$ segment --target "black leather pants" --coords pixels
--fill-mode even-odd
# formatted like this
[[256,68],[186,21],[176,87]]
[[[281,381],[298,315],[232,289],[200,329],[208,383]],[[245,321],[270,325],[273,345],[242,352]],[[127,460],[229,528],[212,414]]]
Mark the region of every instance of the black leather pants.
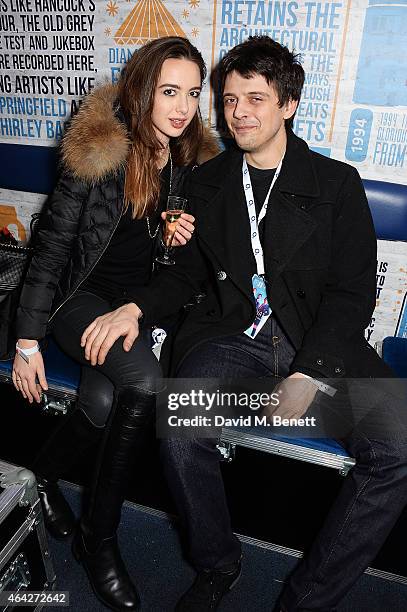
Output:
[[123,338],[119,338],[111,348],[103,365],[91,366],[84,356],[84,351],[80,344],[81,335],[86,328],[95,318],[113,310],[112,306],[104,299],[91,293],[79,291],[57,312],[52,324],[52,333],[62,350],[82,366],[78,406],[96,426],[103,426],[108,419],[112,405],[115,391],[128,387],[137,388],[143,392],[155,394],[163,388],[161,368],[150,347],[150,330],[140,327],[140,334],[129,352],[125,352],[122,346]]
[[85,328],[97,317],[111,310],[111,305],[100,297],[86,292],[79,292],[60,309],[53,322],[52,333],[63,351],[82,365],[82,374],[76,411],[61,423],[54,434],[41,450],[36,462],[36,470],[42,477],[56,480],[74,461],[77,456],[97,440],[100,444],[99,456],[92,485],[91,503],[87,512],[87,524],[97,525],[96,531],[102,533],[107,537],[114,532],[120,518],[120,511],[126,485],[131,477],[131,471],[138,448],[141,444],[154,411],[156,393],[162,388],[161,368],[150,348],[149,330],[142,330],[130,351],[126,352],[122,349],[123,338],[119,338],[109,352],[103,365],[91,366],[84,356],[84,350],[80,345],[80,338]]

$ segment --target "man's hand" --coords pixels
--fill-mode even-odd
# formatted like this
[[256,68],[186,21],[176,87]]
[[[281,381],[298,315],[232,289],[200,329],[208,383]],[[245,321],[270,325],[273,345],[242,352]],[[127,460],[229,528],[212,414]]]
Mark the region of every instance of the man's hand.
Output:
[[[41,396],[42,390],[46,391],[48,387],[45,374],[43,359],[40,351],[29,356],[29,363],[27,363],[17,352],[14,359],[12,374],[12,378],[15,388],[22,393],[23,397],[31,403],[35,400],[38,404],[41,400]],[[31,340],[19,339],[18,344],[20,348],[30,349],[38,343]]]
[[81,338],[81,345],[85,350],[85,358],[90,361],[92,365],[103,364],[108,352],[114,343],[119,337],[124,336],[123,349],[127,352],[130,350],[139,333],[139,327],[138,320],[143,315],[137,304],[129,303],[101,316],[96,318],[85,330]]
[[279,402],[277,406],[269,406],[265,408],[264,412],[268,417],[279,416],[282,418],[294,418],[299,419],[304,415],[313,401],[318,390],[317,386],[307,377],[298,372],[296,372],[285,379],[274,388],[273,393],[278,393],[279,398]]
[[[177,224],[176,231],[172,242],[172,246],[184,246],[191,238],[195,228],[194,227],[195,218],[193,216],[186,213],[182,213],[180,218]],[[161,215],[162,219],[165,221],[166,214],[164,211]]]

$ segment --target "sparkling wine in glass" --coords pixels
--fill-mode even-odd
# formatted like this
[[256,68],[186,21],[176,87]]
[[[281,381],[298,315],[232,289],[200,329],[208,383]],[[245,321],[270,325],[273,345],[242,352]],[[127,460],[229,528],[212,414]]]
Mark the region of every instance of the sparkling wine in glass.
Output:
[[162,255],[156,257],[156,261],[165,265],[174,265],[175,263],[171,256],[172,250],[172,243],[181,214],[186,210],[187,199],[177,196],[170,195],[167,200],[166,215],[164,230],[163,243],[164,250]]

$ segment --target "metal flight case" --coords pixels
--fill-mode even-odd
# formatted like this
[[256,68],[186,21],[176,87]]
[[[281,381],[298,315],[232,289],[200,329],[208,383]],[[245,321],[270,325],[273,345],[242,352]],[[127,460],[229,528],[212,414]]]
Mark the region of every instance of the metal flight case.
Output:
[[[0,460],[0,612],[8,611],[14,609],[13,604],[4,603],[6,592],[13,592],[23,596],[24,592],[46,592],[54,590],[56,579],[47,540],[40,503],[37,492],[35,476],[30,470],[12,465]],[[42,610],[43,604],[28,607],[19,605],[17,609]]]

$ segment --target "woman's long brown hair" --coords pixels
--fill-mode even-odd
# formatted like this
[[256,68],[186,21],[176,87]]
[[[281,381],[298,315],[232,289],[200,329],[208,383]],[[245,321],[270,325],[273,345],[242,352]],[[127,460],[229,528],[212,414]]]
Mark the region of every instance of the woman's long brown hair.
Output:
[[[119,83],[119,101],[131,133],[132,146],[127,161],[125,187],[125,207],[132,206],[134,218],[141,218],[151,213],[156,206],[159,197],[160,185],[159,170],[157,166],[160,143],[155,133],[151,119],[156,88],[164,61],[168,59],[188,59],[198,66],[202,82],[206,76],[206,67],[200,52],[186,39],[179,37],[165,37],[151,41],[135,52],[123,71]],[[202,120],[199,110],[181,136],[170,141],[171,153],[174,165],[189,165],[196,161],[203,130]]]

